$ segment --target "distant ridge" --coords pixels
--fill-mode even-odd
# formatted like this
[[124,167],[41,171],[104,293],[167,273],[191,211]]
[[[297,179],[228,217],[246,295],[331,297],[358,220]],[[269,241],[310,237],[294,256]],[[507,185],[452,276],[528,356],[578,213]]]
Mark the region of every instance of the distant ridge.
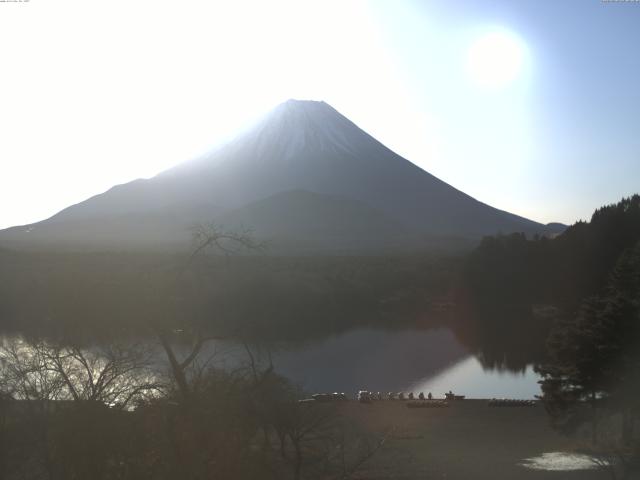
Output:
[[119,248],[184,247],[189,239],[188,227],[194,223],[213,220],[233,226],[245,221],[253,224],[257,235],[267,236],[295,249],[331,251],[380,248],[419,249],[432,243],[433,238],[457,237],[464,239],[477,239],[488,234],[516,232],[554,234],[564,228],[558,224],[543,225],[482,203],[440,180],[390,150],[323,101],[288,100],[275,108],[253,127],[211,154],[175,167],[147,180],[135,180],[65,209],[45,221],[0,231],[0,244],[16,247]]

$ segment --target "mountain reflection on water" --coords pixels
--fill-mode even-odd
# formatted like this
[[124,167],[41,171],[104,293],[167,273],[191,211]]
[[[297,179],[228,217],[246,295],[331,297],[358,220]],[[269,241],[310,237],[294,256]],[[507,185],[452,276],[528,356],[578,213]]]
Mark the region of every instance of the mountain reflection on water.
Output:
[[[438,397],[450,390],[471,398],[530,398],[539,393],[538,378],[529,365],[540,359],[537,349],[527,348],[527,344],[539,345],[544,342],[530,342],[538,332],[525,327],[532,325],[539,329],[540,323],[522,321],[519,317],[494,315],[480,321],[455,315],[448,319],[433,319],[422,326],[398,325],[394,329],[375,326],[358,327],[331,334],[312,332],[305,338],[276,342],[259,338],[251,339],[249,347],[256,360],[265,364],[271,357],[276,371],[293,381],[306,392],[346,392],[351,398],[358,389],[384,392],[395,391],[431,392]],[[242,342],[229,339],[210,342],[202,353],[204,358],[217,351],[214,364],[221,368],[235,368],[248,364],[249,355]],[[156,348],[157,367],[163,372],[166,368],[166,356],[153,335],[137,339],[152,349]],[[182,344],[178,342],[175,349],[184,357],[188,354],[189,342]],[[20,337],[20,332],[3,337],[7,342]],[[101,344],[98,338],[87,344],[86,348]]]
[[417,392],[431,392],[436,396],[441,396],[445,392],[452,390],[457,394],[464,395],[468,398],[505,398],[532,399],[541,393],[537,382],[539,378],[530,365],[522,372],[514,372],[506,370],[488,369],[484,368],[479,360],[474,356],[470,356],[457,363],[449,366],[435,376],[428,376],[410,386],[409,390]]
[[441,396],[450,389],[473,398],[507,397],[512,398],[531,398],[539,392],[536,375],[530,367],[518,372],[483,368],[481,362],[462,345],[451,330],[447,328],[428,329],[383,330],[365,328],[352,331],[296,347],[281,350],[273,355],[273,362],[278,371],[298,384],[307,392],[326,391],[338,391],[350,394],[359,389],[378,391],[432,391],[434,395]]

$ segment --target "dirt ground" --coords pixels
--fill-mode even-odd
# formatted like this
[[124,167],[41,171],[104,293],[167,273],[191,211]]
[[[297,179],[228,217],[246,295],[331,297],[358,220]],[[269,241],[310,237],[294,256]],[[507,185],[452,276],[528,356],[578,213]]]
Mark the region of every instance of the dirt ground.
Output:
[[388,432],[385,444],[360,470],[359,479],[466,479],[517,480],[576,479],[587,480],[608,478],[607,472],[594,470],[566,471],[544,471],[528,469],[518,464],[525,459],[548,452],[571,451],[571,442],[552,430],[546,413],[542,405],[530,407],[489,407],[487,400],[463,400],[450,403],[447,408],[408,408],[404,401],[382,401],[364,404],[351,401],[339,406],[343,413],[371,432]]

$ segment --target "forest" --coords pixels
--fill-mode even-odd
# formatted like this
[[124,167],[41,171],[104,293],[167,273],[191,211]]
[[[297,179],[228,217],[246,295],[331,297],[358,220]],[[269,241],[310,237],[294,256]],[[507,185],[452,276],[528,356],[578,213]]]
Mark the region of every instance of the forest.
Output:
[[[544,349],[536,360],[536,369],[541,377],[542,398],[554,424],[561,431],[589,438],[588,446],[600,455],[617,458],[615,463],[623,465],[623,474],[637,473],[640,445],[638,430],[639,409],[637,399],[640,392],[640,238],[640,196],[636,195],[595,210],[590,222],[578,222],[556,238],[528,238],[519,234],[486,238],[469,257],[465,265],[466,298],[481,311],[495,312],[501,308],[515,309],[525,313],[518,328],[543,332]],[[498,315],[479,315],[475,331],[509,331],[509,318]]]
[[6,332],[30,332],[37,335],[103,337],[143,335],[159,325],[201,329],[217,335],[279,340],[307,339],[350,329],[360,325],[376,325],[387,328],[398,328],[411,324],[427,324],[432,320],[425,314],[449,301],[461,257],[443,257],[431,254],[405,256],[327,257],[289,257],[262,255],[202,255],[190,263],[188,255],[148,254],[118,252],[106,253],[27,253],[0,250],[0,327]]

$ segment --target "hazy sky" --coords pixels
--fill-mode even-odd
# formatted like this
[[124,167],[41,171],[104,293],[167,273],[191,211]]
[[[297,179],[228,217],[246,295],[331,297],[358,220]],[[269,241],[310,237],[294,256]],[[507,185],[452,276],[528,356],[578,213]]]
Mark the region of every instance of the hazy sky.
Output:
[[640,190],[640,3],[592,0],[472,1],[259,1],[145,1],[31,0],[27,2],[0,2],[0,179],[0,228],[40,220],[119,183],[152,175],[214,147],[253,118],[286,98],[323,99],[392,149],[447,182],[486,203],[542,222],[587,219],[594,208]]

